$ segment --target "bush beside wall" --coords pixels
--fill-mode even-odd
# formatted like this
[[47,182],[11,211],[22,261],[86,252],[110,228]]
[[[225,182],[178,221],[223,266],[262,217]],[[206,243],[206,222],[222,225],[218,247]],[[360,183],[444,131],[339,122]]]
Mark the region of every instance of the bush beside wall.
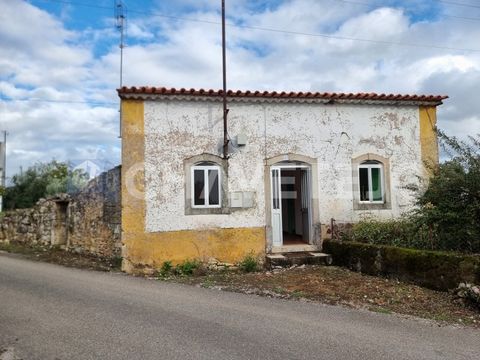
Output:
[[443,291],[456,288],[462,282],[480,284],[480,256],[433,251],[419,250],[395,247],[351,242],[331,241],[324,241],[323,247],[324,251],[332,255],[334,265],[346,267],[366,274],[393,277],[429,288]]
[[[480,240],[477,239],[475,234],[471,234],[470,238],[452,235],[445,233],[436,225],[426,225],[431,223],[422,216],[417,213],[397,219],[381,220],[369,219],[350,224],[336,224],[339,234],[338,238],[342,240],[369,244],[382,245],[429,250],[452,251],[470,254],[480,253]],[[464,224],[458,220],[458,229],[462,228]]]

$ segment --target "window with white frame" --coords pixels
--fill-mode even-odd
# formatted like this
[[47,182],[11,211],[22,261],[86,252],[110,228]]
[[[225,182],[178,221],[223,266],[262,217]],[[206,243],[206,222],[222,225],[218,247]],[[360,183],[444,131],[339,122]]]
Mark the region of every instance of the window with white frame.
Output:
[[192,208],[221,208],[221,175],[220,166],[206,162],[197,164],[191,167],[191,188]]
[[385,199],[384,184],[384,180],[383,163],[376,161],[370,160],[362,162],[359,166],[359,180],[360,202],[365,203],[384,203]]

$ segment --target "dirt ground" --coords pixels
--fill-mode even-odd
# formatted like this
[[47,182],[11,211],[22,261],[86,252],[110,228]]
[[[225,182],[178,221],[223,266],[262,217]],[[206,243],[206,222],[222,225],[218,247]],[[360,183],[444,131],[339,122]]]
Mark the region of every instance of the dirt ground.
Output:
[[120,271],[121,259],[111,259],[101,258],[88,254],[82,254],[71,252],[69,252],[56,248],[47,249],[39,247],[28,247],[17,244],[0,244],[0,251],[21,254],[29,259],[57,264],[69,267],[73,267],[101,271]]
[[[456,297],[451,293],[435,291],[395,280],[365,275],[335,266],[301,266],[292,268],[246,273],[238,271],[209,271],[199,268],[190,276],[159,276],[155,279],[203,287],[289,300],[312,301],[366,309],[387,314],[395,313],[434,320],[440,325],[455,324],[480,328],[480,309],[472,307]],[[120,259],[103,259],[91,255],[74,253],[55,248],[47,250],[40,248],[9,244],[0,244],[0,250],[20,254],[33,260],[54,263],[65,266],[102,271],[120,271]]]
[[252,294],[263,296],[304,301],[316,301],[324,303],[342,305],[355,308],[365,308],[372,311],[384,313],[396,313],[429,319],[437,321],[439,325],[446,324],[456,324],[476,327],[480,329],[480,310],[466,304],[451,293],[435,291],[399,281],[365,275],[334,266],[303,266],[293,268],[251,273],[218,272],[205,274],[200,276],[158,278],[167,281],[174,281],[208,288]]

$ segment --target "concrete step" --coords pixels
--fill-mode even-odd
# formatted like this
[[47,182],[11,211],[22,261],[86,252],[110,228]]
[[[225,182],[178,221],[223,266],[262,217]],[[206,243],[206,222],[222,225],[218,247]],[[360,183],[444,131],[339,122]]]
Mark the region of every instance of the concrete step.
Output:
[[267,254],[266,257],[266,265],[268,268],[272,268],[276,266],[287,267],[295,265],[329,265],[332,263],[332,259],[331,255],[319,252],[295,252],[291,253]]

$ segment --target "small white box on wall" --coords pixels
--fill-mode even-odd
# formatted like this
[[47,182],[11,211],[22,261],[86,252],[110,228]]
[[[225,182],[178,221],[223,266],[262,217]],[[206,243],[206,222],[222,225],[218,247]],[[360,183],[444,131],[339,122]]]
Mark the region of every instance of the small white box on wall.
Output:
[[253,207],[254,201],[254,192],[243,192],[238,191],[238,192],[229,192],[230,207],[233,208],[248,208]]
[[243,196],[242,192],[231,192],[230,195],[230,207],[235,208],[239,208],[243,207]]
[[247,142],[247,136],[244,134],[238,134],[236,137],[237,146],[246,146]]

